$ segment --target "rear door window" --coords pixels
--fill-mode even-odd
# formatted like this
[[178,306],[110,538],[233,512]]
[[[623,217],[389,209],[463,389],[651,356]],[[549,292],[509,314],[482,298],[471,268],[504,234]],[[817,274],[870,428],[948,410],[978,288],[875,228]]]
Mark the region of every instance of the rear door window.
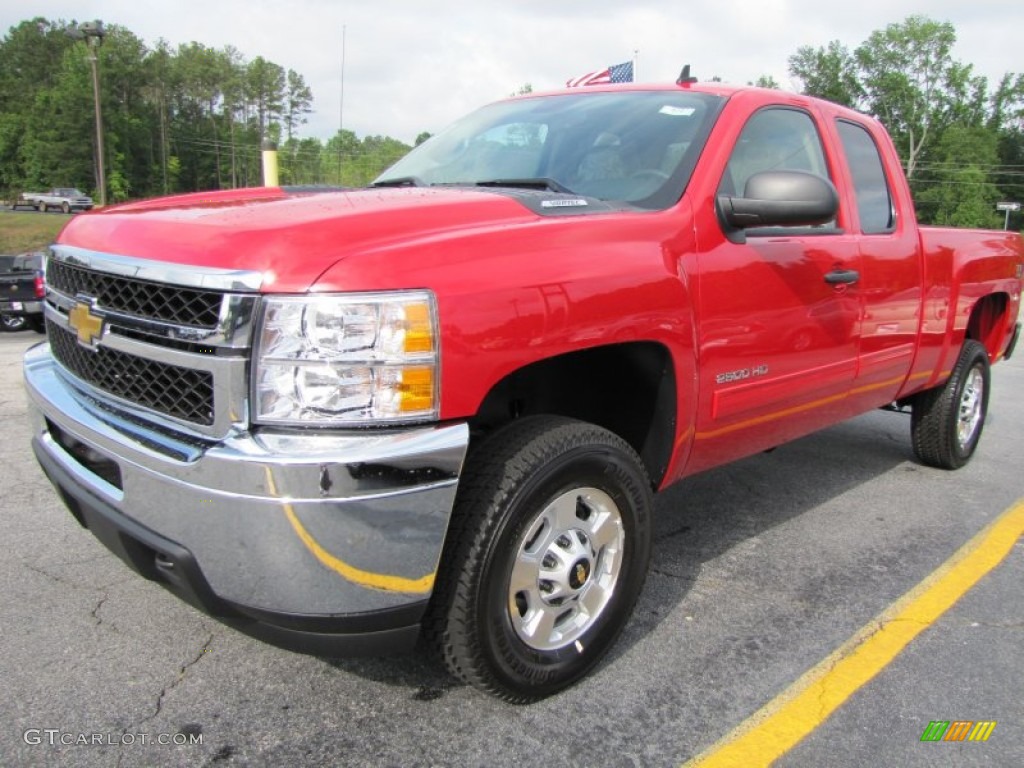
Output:
[[837,126],[843,148],[852,177],[859,216],[861,232],[865,234],[881,234],[893,232],[895,225],[895,216],[891,193],[878,148],[870,134],[863,126],[844,120],[839,120]]

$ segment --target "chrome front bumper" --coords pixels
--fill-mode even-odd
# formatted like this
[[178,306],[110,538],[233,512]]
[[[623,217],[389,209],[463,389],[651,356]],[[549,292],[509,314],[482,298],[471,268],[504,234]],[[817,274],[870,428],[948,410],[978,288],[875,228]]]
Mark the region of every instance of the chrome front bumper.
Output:
[[278,630],[339,635],[402,629],[406,641],[412,637],[432,590],[469,436],[466,424],[369,432],[265,429],[234,433],[222,440],[173,433],[114,406],[69,377],[58,367],[44,343],[26,353],[24,371],[31,404],[34,449],[42,466],[78,520],[141,574],[159,581],[208,612],[228,619],[252,620],[275,629],[270,641],[291,646]]

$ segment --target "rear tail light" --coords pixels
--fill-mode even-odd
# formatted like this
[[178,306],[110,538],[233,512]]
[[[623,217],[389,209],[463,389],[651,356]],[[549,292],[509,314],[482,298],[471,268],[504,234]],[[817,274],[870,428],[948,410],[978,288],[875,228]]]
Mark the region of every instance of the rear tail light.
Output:
[[34,282],[34,292],[36,297],[40,299],[45,298],[46,289],[45,288],[45,282],[43,276],[37,275]]

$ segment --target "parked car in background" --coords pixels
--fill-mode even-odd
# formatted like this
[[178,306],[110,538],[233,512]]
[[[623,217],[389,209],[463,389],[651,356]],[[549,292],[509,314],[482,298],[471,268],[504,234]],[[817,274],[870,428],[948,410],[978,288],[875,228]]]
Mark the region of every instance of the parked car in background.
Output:
[[43,306],[42,302],[45,296],[45,284],[43,268],[43,254],[36,252],[12,256],[0,257],[0,327],[5,331],[17,331],[30,327],[44,333]]
[[93,199],[76,188],[54,188],[46,192],[23,192],[20,201],[15,201],[12,207],[33,207],[42,212],[52,209],[59,209],[66,214],[75,211],[91,210],[94,206]]

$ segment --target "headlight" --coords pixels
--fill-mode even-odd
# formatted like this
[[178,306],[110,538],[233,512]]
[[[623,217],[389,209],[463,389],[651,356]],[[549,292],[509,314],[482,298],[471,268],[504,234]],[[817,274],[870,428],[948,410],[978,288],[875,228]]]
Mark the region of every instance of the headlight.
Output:
[[439,416],[438,359],[436,307],[433,295],[425,291],[393,293],[266,297],[259,334],[255,372],[255,420],[262,423],[299,424],[316,423],[341,426],[430,420]]

